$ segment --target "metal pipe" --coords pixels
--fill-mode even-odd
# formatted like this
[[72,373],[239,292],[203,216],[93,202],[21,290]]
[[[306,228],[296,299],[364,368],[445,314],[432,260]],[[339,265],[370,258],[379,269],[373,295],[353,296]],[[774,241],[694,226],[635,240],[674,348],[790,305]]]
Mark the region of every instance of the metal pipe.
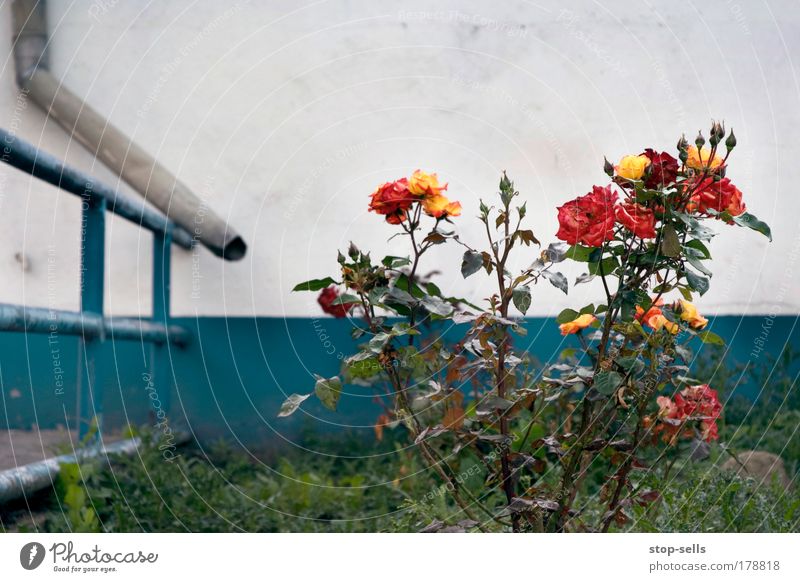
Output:
[[57,310],[0,303],[0,331],[35,333],[43,334],[56,333],[67,335],[83,336],[89,339],[100,338],[103,334],[114,339],[141,341],[151,343],[163,343],[168,341],[179,346],[187,346],[191,338],[190,332],[181,326],[164,324],[145,319],[121,317],[103,317],[97,314]]
[[52,486],[60,470],[60,465],[79,462],[84,459],[97,457],[101,455],[116,454],[133,454],[141,443],[140,438],[133,438],[112,443],[102,447],[97,447],[81,450],[71,455],[63,455],[0,472],[0,504],[22,497],[26,497],[42,489]]
[[152,204],[178,225],[193,233],[195,238],[217,255],[229,260],[238,260],[244,257],[247,247],[241,236],[211,210],[183,183],[154,158],[85,102],[60,83],[46,68],[45,48],[47,44],[45,9],[43,0],[15,0],[14,19],[15,40],[14,49],[19,84],[36,103],[94,155]]
[[146,206],[142,201],[132,199],[104,184],[96,181],[93,177],[81,171],[65,165],[54,156],[38,149],[31,144],[0,127],[0,143],[2,143],[2,154],[0,160],[37,178],[85,199],[105,198],[109,210],[141,227],[154,232],[165,232],[168,228],[173,227],[173,241],[184,248],[190,249],[193,243],[192,236],[185,230],[171,225],[169,220],[158,212]]

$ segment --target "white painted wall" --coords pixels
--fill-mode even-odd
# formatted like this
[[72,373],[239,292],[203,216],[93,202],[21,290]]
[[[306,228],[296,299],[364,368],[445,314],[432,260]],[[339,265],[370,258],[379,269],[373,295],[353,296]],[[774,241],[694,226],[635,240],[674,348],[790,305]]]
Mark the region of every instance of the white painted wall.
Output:
[[[297,281],[334,272],[336,249],[351,240],[380,252],[401,253],[397,243],[384,242],[394,230],[366,211],[367,197],[377,183],[409,173],[417,167],[438,171],[466,209],[458,224],[464,238],[478,245],[481,234],[474,219],[479,196],[492,197],[501,169],[507,169],[527,199],[534,230],[543,241],[555,240],[556,206],[604,181],[602,155],[612,159],[647,147],[671,148],[683,130],[691,137],[714,116],[733,126],[740,141],[728,175],[742,188],[750,211],[772,224],[775,240],[771,246],[757,233],[720,225],[722,234],[712,247],[717,275],[701,305],[708,313],[799,313],[800,99],[795,59],[800,58],[800,18],[796,1],[612,2],[550,2],[464,0],[447,2],[335,1],[137,2],[49,0],[52,70],[67,85],[152,152],[243,234],[250,247],[246,260],[227,264],[206,253],[174,252],[173,305],[176,314],[303,315],[318,312],[311,296],[288,292]],[[78,203],[5,167],[0,168],[0,301],[68,308],[77,307]],[[112,177],[33,105],[18,100],[11,58],[9,1],[0,7],[0,120],[5,127],[107,180]],[[147,313],[149,307],[150,237],[116,219],[110,226],[109,310],[115,313]],[[445,270],[442,288],[480,298],[488,293],[488,281],[477,276],[464,283],[458,273],[459,250],[451,247],[432,254],[430,267]],[[548,285],[537,288],[532,313],[544,315],[578,304],[598,290],[582,286],[568,299]]]

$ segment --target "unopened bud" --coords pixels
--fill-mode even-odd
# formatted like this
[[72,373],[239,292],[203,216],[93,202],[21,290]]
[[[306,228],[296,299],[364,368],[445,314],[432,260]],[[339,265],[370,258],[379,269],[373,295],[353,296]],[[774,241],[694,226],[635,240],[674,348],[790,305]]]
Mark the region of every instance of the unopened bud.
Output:
[[604,171],[608,176],[613,177],[614,173],[614,167],[604,156]]
[[736,145],[737,141],[735,136],[733,130],[731,130],[730,134],[726,140],[725,143],[726,147],[728,151],[733,150]]
[[677,144],[677,148],[679,151],[683,151],[687,149],[688,147],[688,142],[686,139],[685,135],[682,135]]
[[679,157],[680,161],[684,164],[687,162],[688,158],[688,153],[687,149],[681,149],[679,153]]
[[697,136],[695,140],[695,144],[699,151],[705,144],[706,142],[704,137],[703,136],[701,131],[699,131]]

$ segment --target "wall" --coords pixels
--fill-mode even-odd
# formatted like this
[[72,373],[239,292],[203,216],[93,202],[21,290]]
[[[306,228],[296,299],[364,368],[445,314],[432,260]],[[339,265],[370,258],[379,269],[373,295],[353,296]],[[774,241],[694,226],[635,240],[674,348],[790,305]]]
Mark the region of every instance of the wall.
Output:
[[[670,150],[682,131],[691,137],[716,117],[735,128],[739,143],[728,176],[743,189],[749,210],[773,226],[773,245],[755,233],[720,225],[721,236],[712,245],[717,275],[699,308],[735,332],[734,348],[745,360],[768,320],[773,352],[794,339],[796,315],[800,310],[796,184],[800,182],[798,82],[793,57],[800,48],[800,16],[791,0],[652,4],[637,2],[526,2],[451,1],[431,2],[347,1],[119,2],[112,0],[49,1],[52,70],[64,83],[155,155],[243,234],[250,254],[239,263],[224,263],[203,250],[173,252],[173,311],[203,332],[191,348],[174,356],[175,403],[200,435],[251,439],[298,434],[306,415],[276,425],[274,415],[284,393],[307,390],[311,371],[335,373],[336,365],[309,330],[318,309],[311,294],[290,294],[295,282],[334,272],[335,250],[353,240],[378,252],[405,253],[390,227],[366,211],[367,196],[377,184],[421,168],[437,170],[466,209],[457,226],[464,239],[477,245],[482,237],[473,219],[480,197],[491,198],[501,171],[507,169],[526,199],[534,230],[545,243],[554,239],[556,206],[604,181],[601,162],[650,146]],[[0,301],[74,310],[78,305],[79,203],[72,197],[0,166]],[[0,333],[5,423],[22,426],[66,422],[74,412],[74,392],[52,397],[52,357],[43,338]],[[0,124],[109,183],[115,179],[16,89],[11,55],[10,7],[6,1],[0,11]],[[107,311],[113,315],[150,313],[150,235],[112,217],[108,230]],[[148,415],[141,384],[142,347],[109,344],[109,419],[117,424]],[[452,294],[481,299],[490,281],[477,275],[464,282],[458,272],[460,250],[446,247],[431,255],[428,268],[443,270],[441,287]],[[547,284],[536,289],[530,314],[545,319],[567,306],[584,305],[599,289],[581,286],[567,298]],[[360,398],[343,402],[345,416],[329,421],[367,426],[375,414]],[[549,320],[535,319],[543,334],[537,354],[546,356],[560,341]],[[330,321],[332,332],[343,343],[347,328]],[[75,346],[65,339],[65,363]],[[519,255],[520,264],[530,262],[533,251]]]
[[[798,84],[792,59],[800,47],[800,18],[791,1],[668,4],[573,2],[568,10],[559,3],[460,1],[431,3],[374,1],[318,2],[127,2],[81,0],[49,3],[53,72],[166,164],[244,235],[251,249],[243,263],[222,263],[207,253],[175,252],[174,312],[186,315],[309,315],[317,312],[311,298],[289,294],[295,282],[332,271],[335,266],[333,247],[344,247],[351,239],[380,251],[403,252],[400,241],[385,242],[393,230],[366,212],[366,197],[378,183],[420,167],[438,170],[466,209],[457,226],[467,241],[481,240],[473,219],[479,197],[492,197],[501,169],[508,170],[530,204],[533,228],[544,242],[555,238],[555,206],[604,180],[601,161],[650,146],[671,149],[682,131],[691,136],[715,117],[734,127],[740,141],[728,175],[743,189],[749,210],[773,225],[774,245],[751,233],[728,227],[712,248],[719,273],[701,306],[708,313],[798,313],[797,266],[800,243],[795,226],[800,197],[788,194],[800,180]],[[2,169],[1,198],[0,301],[62,306],[77,305],[77,202]],[[110,230],[109,311],[129,314],[149,311],[149,237],[116,220]],[[0,71],[0,119],[22,136],[105,179],[108,174],[33,105],[19,102],[8,55]],[[430,266],[445,269],[443,288],[480,299],[487,282],[460,280],[457,247],[432,255]],[[549,315],[598,291],[587,287],[568,299],[549,287],[536,290],[532,314]],[[9,2],[0,7],[0,46],[10,55]],[[51,288],[47,284],[47,244],[56,244]]]

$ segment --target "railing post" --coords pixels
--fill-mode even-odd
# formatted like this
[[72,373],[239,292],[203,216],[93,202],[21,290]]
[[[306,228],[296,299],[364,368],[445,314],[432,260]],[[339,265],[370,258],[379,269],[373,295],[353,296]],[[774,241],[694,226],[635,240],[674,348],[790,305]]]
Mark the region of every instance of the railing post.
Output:
[[[153,231],[153,252],[152,299],[152,318],[154,322],[163,324],[168,329],[171,317],[170,313],[171,259],[172,230],[168,227],[165,232]],[[151,383],[155,389],[151,393],[151,405],[156,416],[156,425],[166,421],[170,409],[172,385],[169,361],[169,343],[168,339],[164,342],[159,342],[151,344],[151,359],[150,363]]]
[[[81,313],[94,314],[103,317],[104,309],[105,255],[105,214],[107,206],[106,198],[92,195],[93,184],[87,181],[82,198],[80,285]],[[85,438],[94,425],[97,431],[97,438],[102,439],[102,424],[103,394],[101,366],[101,351],[105,332],[101,330],[99,336],[86,338],[86,333],[79,338],[77,395],[78,401],[78,433],[80,441]]]

